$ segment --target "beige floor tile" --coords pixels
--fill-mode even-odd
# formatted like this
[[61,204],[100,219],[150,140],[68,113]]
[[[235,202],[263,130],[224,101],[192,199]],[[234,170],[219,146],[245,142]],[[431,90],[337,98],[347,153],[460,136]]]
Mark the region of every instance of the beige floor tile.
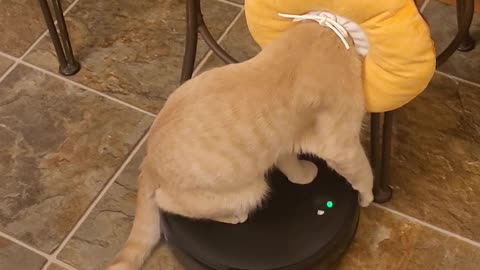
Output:
[[[149,0],[137,2],[116,0],[107,2],[92,0],[81,0],[67,16],[74,50],[82,66],[82,71],[71,79],[152,112],[157,112],[161,106],[162,102],[178,85],[184,48],[185,18],[185,0],[171,0],[161,1]],[[206,23],[215,37],[219,37],[241,9],[215,0],[204,0],[202,4]],[[25,60],[57,73],[58,67],[49,38],[45,38]],[[200,43],[197,56],[202,57],[207,52],[205,44]]]
[[11,270],[40,270],[45,263],[46,263],[46,259],[39,255],[23,247],[4,238],[0,237],[0,269]]
[[228,1],[239,4],[244,5],[245,0],[226,0]]
[[437,75],[433,80],[427,90],[415,100],[395,113],[394,137],[393,142],[392,184],[394,188],[394,198],[388,205],[402,212],[440,227],[476,241],[480,241],[480,198],[478,194],[480,187],[480,89]]
[[14,62],[11,60],[2,56],[0,56],[0,78],[3,75]]
[[49,265],[47,270],[66,270],[66,269],[56,264],[53,263]]
[[458,240],[444,235],[417,224],[411,223],[402,218],[375,207],[362,211],[359,227],[354,241],[349,250],[341,262],[337,270],[385,270],[389,269],[402,270],[421,270],[425,269],[446,270],[472,270],[477,269],[480,262],[480,249]]
[[[135,209],[136,187],[136,178],[138,174],[138,168],[143,158],[144,154],[143,148],[134,158],[93,211],[66,246],[60,254],[59,259],[80,269],[91,270],[104,269],[110,262],[126,240],[130,231]],[[162,246],[154,252],[152,256],[147,262],[143,269],[148,270],[176,270],[183,269],[166,246]]]
[[0,173],[2,177],[0,188],[0,230],[5,232],[45,252],[52,252],[71,229],[107,181],[120,166],[135,145],[145,133],[153,118],[76,87],[24,66],[19,66],[0,83],[0,100],[4,101],[0,108],[0,139]]

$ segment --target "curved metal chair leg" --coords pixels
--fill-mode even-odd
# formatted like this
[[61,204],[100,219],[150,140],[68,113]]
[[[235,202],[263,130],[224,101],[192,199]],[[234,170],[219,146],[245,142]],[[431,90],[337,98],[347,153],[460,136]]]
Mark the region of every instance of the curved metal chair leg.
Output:
[[205,24],[201,10],[200,0],[187,0],[186,14],[187,22],[185,51],[182,70],[181,81],[182,83],[192,77],[194,70],[194,68],[197,48],[198,32],[211,50],[227,64],[236,63],[238,62],[223,49],[217,42],[209,31]]
[[218,57],[227,64],[239,63],[238,62],[238,61],[228,54],[216,41],[212,35],[208,30],[202,19],[202,23],[199,27],[199,31],[203,38],[207,44]]
[[46,24],[54,46],[59,64],[59,71],[62,75],[69,76],[76,74],[80,69],[80,64],[76,60],[74,56],[68,32],[63,13],[63,10],[61,5],[60,0],[52,0],[53,8],[57,21],[58,27],[58,31],[55,25],[53,17],[50,11],[49,5],[47,0],[38,0],[43,13]]

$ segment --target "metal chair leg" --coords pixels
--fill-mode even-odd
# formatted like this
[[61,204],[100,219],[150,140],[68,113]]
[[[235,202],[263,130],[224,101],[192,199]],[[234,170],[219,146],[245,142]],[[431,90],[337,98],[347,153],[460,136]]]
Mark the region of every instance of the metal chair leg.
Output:
[[199,27],[199,31],[203,38],[207,44],[218,57],[227,64],[239,63],[238,62],[238,61],[228,54],[216,41],[212,35],[208,30],[202,19],[202,23]]
[[393,112],[384,112],[383,126],[380,112],[371,114],[371,161],[373,169],[374,181],[374,187],[373,191],[375,199],[375,202],[382,203],[389,201],[392,196],[392,190],[390,186],[390,170],[391,150],[391,146],[393,123]]
[[[472,18],[473,18],[474,8],[474,1],[469,1],[465,2],[464,0],[462,1],[457,1],[457,23],[458,27],[462,26],[463,27],[467,29],[468,29],[463,39],[459,45],[458,48],[459,51],[465,52],[473,50],[475,46],[475,42],[472,38],[468,30],[469,30],[472,22],[472,20],[465,21],[461,21],[465,18],[465,14],[472,14]],[[466,18],[469,19],[469,17]]]
[[475,47],[475,42],[469,33],[468,33],[464,40],[462,42],[459,46],[458,50],[462,52],[467,52],[473,50]]
[[441,65],[458,49],[464,51],[471,49],[473,49],[474,43],[472,45],[472,39],[469,40],[469,29],[473,19],[474,9],[474,0],[456,0],[457,14],[457,26],[458,30],[455,37],[447,47],[444,51],[437,56],[437,68]]
[[212,51],[226,63],[229,64],[238,62],[224,50],[217,42],[209,31],[205,24],[201,10],[200,0],[187,0],[186,11],[187,24],[186,35],[185,50],[182,69],[181,82],[182,83],[191,78],[193,74],[197,49],[197,42],[199,33]]
[[381,124],[381,113],[371,113],[370,129],[371,127],[370,134],[370,152],[371,162],[374,178],[374,191],[378,189],[378,185],[380,177],[381,165],[381,134],[380,130]]
[[60,1],[61,0],[52,0],[53,8],[57,20],[58,28],[58,32],[55,25],[53,17],[48,4],[48,0],[38,0],[43,13],[45,21],[51,37],[56,53],[59,64],[59,71],[62,75],[69,76],[76,74],[80,69],[80,65],[75,59],[72,48]]
[[392,141],[393,121],[393,110],[388,112],[384,113],[383,129],[382,140],[382,163],[381,167],[380,176],[375,194],[375,201],[381,203],[389,201],[392,197],[392,189],[390,186],[390,180],[391,158],[391,150],[392,146],[391,141]]

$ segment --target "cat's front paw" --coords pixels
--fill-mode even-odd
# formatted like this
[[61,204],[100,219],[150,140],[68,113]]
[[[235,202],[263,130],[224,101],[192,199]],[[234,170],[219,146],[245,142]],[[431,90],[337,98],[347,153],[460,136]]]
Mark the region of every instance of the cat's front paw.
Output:
[[359,205],[362,207],[368,207],[372,202],[374,198],[373,194],[370,190],[369,192],[366,192],[360,193],[359,198]]
[[298,184],[307,184],[312,182],[316,177],[318,173],[318,169],[316,165],[313,162],[305,160],[299,160],[299,162],[301,169],[300,173],[293,178],[295,179],[288,179],[292,182]]

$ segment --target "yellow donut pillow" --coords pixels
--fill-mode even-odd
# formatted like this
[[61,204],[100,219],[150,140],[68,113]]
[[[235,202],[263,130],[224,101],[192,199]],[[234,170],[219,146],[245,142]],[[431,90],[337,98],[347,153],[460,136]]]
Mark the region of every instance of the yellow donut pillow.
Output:
[[383,112],[396,109],[406,104],[423,91],[431,79],[435,69],[435,51],[428,26],[421,16],[416,7],[413,0],[246,0],[245,7],[248,26],[253,37],[262,48],[294,24],[293,20],[280,17],[278,13],[295,14],[301,15],[313,11],[326,11],[347,18],[360,26],[368,39],[369,49],[364,60],[364,88],[368,112]]

